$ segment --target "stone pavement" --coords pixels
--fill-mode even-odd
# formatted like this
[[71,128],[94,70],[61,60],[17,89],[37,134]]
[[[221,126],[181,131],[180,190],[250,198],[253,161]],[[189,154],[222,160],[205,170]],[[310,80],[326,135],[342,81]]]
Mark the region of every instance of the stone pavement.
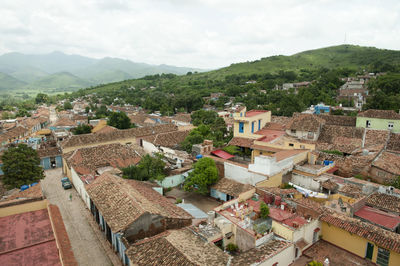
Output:
[[[46,178],[41,182],[44,195],[45,195],[49,202],[58,206],[62,215],[63,219],[72,247],[76,259],[79,265],[89,266],[94,265],[98,266],[121,265],[117,255],[114,254],[108,242],[104,243],[105,239],[101,234],[100,230],[96,229],[96,224],[93,228],[89,222],[93,223],[93,219],[75,189],[64,190],[61,185],[62,170],[60,169],[49,170],[45,171]],[[72,201],[68,200],[72,193]]]

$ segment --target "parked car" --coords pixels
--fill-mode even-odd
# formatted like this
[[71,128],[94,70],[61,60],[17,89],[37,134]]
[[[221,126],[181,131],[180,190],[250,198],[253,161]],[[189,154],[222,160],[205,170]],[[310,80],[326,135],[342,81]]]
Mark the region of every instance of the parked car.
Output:
[[69,177],[63,177],[61,180],[62,186],[64,189],[68,189],[72,188],[72,185],[69,179],[67,178]]

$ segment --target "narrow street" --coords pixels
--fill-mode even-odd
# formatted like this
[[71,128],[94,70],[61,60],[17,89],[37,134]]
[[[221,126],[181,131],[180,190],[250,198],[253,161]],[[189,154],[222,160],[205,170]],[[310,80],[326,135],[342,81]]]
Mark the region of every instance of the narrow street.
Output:
[[[113,265],[104,249],[94,231],[88,222],[85,213],[87,212],[83,202],[74,188],[66,190],[63,189],[61,185],[62,170],[60,169],[49,170],[45,171],[46,178],[41,182],[42,184],[43,191],[49,202],[58,206],[61,212],[72,247],[76,259],[79,265],[90,265],[106,266]],[[72,193],[72,202],[69,198]]]

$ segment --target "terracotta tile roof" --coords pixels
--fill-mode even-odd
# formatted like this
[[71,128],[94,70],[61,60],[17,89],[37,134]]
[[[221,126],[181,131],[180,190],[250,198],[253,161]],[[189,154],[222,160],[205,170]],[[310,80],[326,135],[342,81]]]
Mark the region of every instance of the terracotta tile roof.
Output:
[[365,146],[367,147],[372,145],[381,144],[386,144],[386,142],[388,139],[390,132],[389,130],[380,130],[366,129],[365,138]]
[[60,118],[56,121],[56,122],[52,124],[52,126],[57,127],[71,127],[75,126],[75,122],[70,119],[67,117],[62,117]]
[[241,193],[246,192],[254,188],[254,187],[248,184],[244,184],[236,182],[230,179],[225,178],[221,178],[217,183],[210,187],[212,188],[219,191],[224,193],[238,198]]
[[231,265],[233,266],[254,265],[261,263],[271,257],[275,255],[286,248],[292,244],[283,240],[274,239],[260,246],[241,253],[233,257]]
[[279,151],[273,155],[276,159],[277,163],[278,162],[285,159],[289,158],[302,153],[307,152],[307,150],[300,149],[302,150],[285,150]]
[[38,155],[40,158],[49,157],[54,157],[62,154],[61,148],[60,148],[57,146],[46,146],[44,145],[37,149]]
[[255,139],[251,139],[239,137],[233,137],[229,143],[229,145],[232,145],[241,147],[245,147],[249,148],[252,147],[254,140]]
[[331,191],[334,191],[338,189],[338,184],[334,182],[329,179],[329,180],[326,181],[322,183],[322,187]]
[[89,134],[75,135],[64,141],[63,140],[62,147],[65,148],[70,147],[83,146],[89,144],[105,142],[137,137],[142,137],[162,133],[177,131],[177,127],[175,125],[168,124],[164,125],[158,125],[139,128],[135,128],[122,130],[116,130],[108,133],[100,134]]
[[149,184],[138,181],[125,179],[106,173],[100,175],[93,183],[87,185],[87,191],[91,199],[100,211],[114,233],[123,230],[135,221],[138,217],[147,212],[148,213],[159,215],[164,217],[180,219],[191,219],[192,217],[182,209],[178,207],[153,189]]
[[42,191],[40,183],[36,185],[31,187],[26,190],[22,191],[16,191],[18,192],[12,194],[5,199],[0,201],[0,208],[15,205],[20,204],[27,201],[29,202],[32,201],[41,200],[45,198]]
[[309,114],[298,114],[294,115],[292,120],[287,124],[286,129],[292,130],[303,131],[317,132],[325,123],[325,120],[324,120],[319,117],[315,115]]
[[[263,129],[269,130],[284,131],[285,129],[285,125],[280,123],[273,122],[270,122],[266,123],[266,124]],[[256,134],[258,134],[257,131]]]
[[7,139],[10,139],[17,138],[24,135],[28,132],[28,129],[21,125],[17,125],[17,126],[5,132],[4,134]]
[[381,247],[391,250],[395,251],[396,253],[400,253],[400,239],[399,235],[393,232],[386,230],[374,225],[352,218],[336,213],[330,214],[325,214],[321,216],[320,220],[351,233],[359,236],[375,243]]
[[266,146],[260,145],[252,145],[251,148],[254,149],[258,150],[272,152],[274,153],[279,152],[284,150],[282,149]]
[[400,154],[398,154],[387,152],[383,152],[372,164],[372,165],[392,174],[396,175],[400,175]]
[[190,130],[185,130],[187,131],[180,131],[163,133],[144,137],[143,139],[149,142],[150,142],[156,146],[160,146],[164,147],[175,148],[182,142],[184,141],[186,137],[190,132]]
[[113,132],[119,130],[116,128],[111,126],[105,125],[105,126],[98,130],[92,132],[96,134],[101,134]]
[[96,170],[103,167],[111,166],[115,168],[122,168],[127,167],[133,164],[137,164],[141,159],[141,156],[145,153],[141,147],[137,146],[131,147],[133,146],[124,145],[117,143],[113,144],[101,145],[93,147],[83,148],[70,152],[64,155],[64,157],[67,161],[68,165],[73,167],[76,172],[81,175],[86,174],[93,174],[94,176]]
[[189,123],[191,122],[191,114],[181,113],[179,113],[172,117],[173,120]]
[[276,116],[272,115],[271,118],[271,123],[275,124],[279,124],[280,125],[284,128],[286,128],[286,126],[292,119],[292,117],[278,116]]
[[390,133],[389,142],[388,140],[387,147],[386,145],[387,150],[395,151],[396,152],[400,152],[400,134]]
[[370,206],[376,207],[376,208],[400,214],[400,198],[395,196],[377,192],[372,194],[367,198],[366,204]]
[[325,121],[325,125],[331,125],[344,126],[348,126],[355,127],[356,125],[356,117],[350,116],[331,115],[325,114],[319,114],[321,115],[316,115],[321,118]]
[[392,110],[384,110],[370,109],[368,110],[367,110],[358,114],[358,117],[375,118],[383,119],[387,119],[400,120],[400,114]]
[[362,197],[362,190],[359,186],[351,184],[345,184],[341,187],[340,187],[338,191],[342,193],[343,195],[348,196],[355,198],[359,198]]
[[185,229],[168,231],[151,238],[135,243],[128,248],[126,252],[127,255],[134,265],[166,265],[164,266],[175,265],[227,265],[230,256],[211,243],[207,243],[202,240],[189,229]]

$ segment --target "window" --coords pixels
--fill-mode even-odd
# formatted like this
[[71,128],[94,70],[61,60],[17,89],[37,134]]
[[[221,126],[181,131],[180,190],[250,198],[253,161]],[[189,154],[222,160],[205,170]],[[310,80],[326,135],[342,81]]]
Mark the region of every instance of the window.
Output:
[[254,133],[254,122],[255,124],[254,120],[251,124],[251,133]]
[[293,147],[295,145],[293,143],[289,143],[289,146]]
[[244,131],[244,123],[243,122],[239,122],[239,133],[243,133]]
[[388,129],[391,130],[393,129],[394,125],[394,123],[392,122],[388,122]]
[[313,139],[314,137],[314,133],[312,132],[308,132],[308,136],[307,134],[308,139]]
[[293,129],[292,128],[291,133],[295,134],[297,132],[295,131],[297,130]]
[[242,117],[243,116],[241,111],[240,113],[240,117]]
[[301,150],[302,149],[305,149],[305,145],[300,145]]
[[366,122],[366,128],[370,128],[371,126],[371,122],[372,121],[368,120]]
[[258,130],[262,129],[261,128],[261,119],[259,119],[258,122]]
[[382,248],[379,247],[378,250],[377,261],[376,261],[378,265],[382,266],[386,266],[388,265],[390,253],[389,250]]

